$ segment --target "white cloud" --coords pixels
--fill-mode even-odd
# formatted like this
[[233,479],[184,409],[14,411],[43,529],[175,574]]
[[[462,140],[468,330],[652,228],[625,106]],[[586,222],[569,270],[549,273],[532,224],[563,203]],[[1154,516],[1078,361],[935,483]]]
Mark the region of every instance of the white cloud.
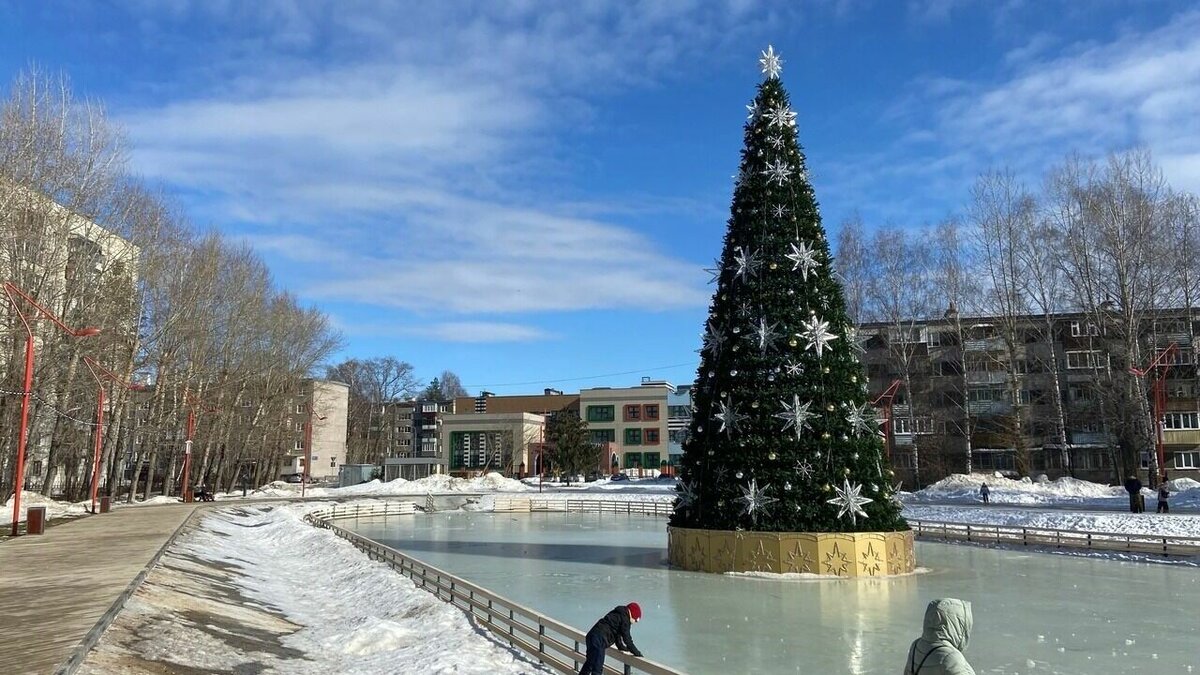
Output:
[[553,335],[538,328],[511,323],[472,321],[467,322],[450,322],[433,324],[426,327],[406,329],[407,333],[441,341],[471,343],[519,342],[537,341],[551,339]]

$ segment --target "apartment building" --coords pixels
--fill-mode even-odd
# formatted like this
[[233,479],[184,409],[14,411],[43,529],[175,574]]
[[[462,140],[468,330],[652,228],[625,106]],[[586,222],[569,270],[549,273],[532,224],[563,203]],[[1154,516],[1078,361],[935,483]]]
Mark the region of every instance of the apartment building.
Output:
[[668,393],[668,465],[673,468],[677,466],[683,452],[682,445],[686,437],[692,418],[692,400],[691,393],[692,385],[680,385]]
[[304,472],[306,435],[305,424],[311,421],[311,464],[308,472],[310,477],[316,480],[332,480],[338,476],[341,464],[345,463],[348,417],[349,385],[331,380],[306,379],[302,383],[300,392],[296,395],[291,417],[292,441],[281,474],[296,474]]
[[413,400],[383,404],[378,422],[371,425],[371,431],[378,435],[383,453],[384,480],[399,479],[414,480],[447,471],[448,466],[441,439],[441,430],[444,416],[454,413],[455,405],[452,401]]
[[639,386],[621,388],[601,387],[582,389],[579,395],[579,404],[582,416],[587,423],[591,440],[601,448],[602,469],[614,472],[622,470],[632,471],[661,469],[669,459],[668,397],[675,392],[675,387],[669,382],[644,378]]
[[[891,408],[888,448],[894,470],[910,485],[917,477],[913,469],[919,464],[922,483],[964,470],[999,472],[1009,476],[1068,475],[1091,480],[1117,482],[1122,471],[1116,424],[1102,409],[1105,382],[1111,372],[1123,378],[1128,368],[1107,328],[1085,314],[1073,313],[1019,318],[1015,330],[1005,328],[996,317],[961,317],[951,308],[942,318],[893,324],[864,324],[864,360],[873,399],[899,380]],[[1200,328],[1194,310],[1162,310],[1148,321],[1143,350],[1150,360],[1174,344],[1165,374],[1162,425],[1167,469],[1171,478],[1197,474],[1200,466],[1200,425],[1193,337]],[[1141,453],[1141,469],[1151,465],[1148,452]]]

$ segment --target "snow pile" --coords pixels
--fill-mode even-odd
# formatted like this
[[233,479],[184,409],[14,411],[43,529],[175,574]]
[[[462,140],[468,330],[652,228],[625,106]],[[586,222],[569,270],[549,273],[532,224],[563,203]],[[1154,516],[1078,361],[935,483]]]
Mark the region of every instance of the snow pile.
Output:
[[1162,536],[1200,537],[1200,519],[1193,515],[1163,515],[1150,512],[1141,514],[1125,513],[1083,513],[1067,511],[1042,511],[1013,508],[991,508],[921,505],[905,505],[903,515],[907,518],[927,521],[1043,528],[1121,534],[1143,534]]
[[[31,491],[22,491],[20,510],[18,520],[24,522],[27,518],[27,512],[29,507],[47,507],[46,518],[50,520],[84,515],[90,508],[90,500],[74,503],[54,500],[39,493]],[[0,523],[8,524],[12,522],[14,498],[11,495],[0,511]]]
[[907,495],[906,501],[919,502],[951,502],[956,503],[981,501],[979,488],[986,483],[989,487],[990,501],[999,504],[1073,504],[1077,505],[1099,503],[1127,497],[1123,487],[1098,484],[1069,477],[1064,477],[1054,480],[1040,480],[1036,482],[1026,477],[1016,480],[988,474],[953,474],[919,491]]
[[[302,652],[305,660],[290,660],[285,671],[294,674],[397,672],[400,663],[406,673],[547,673],[552,672],[527,660],[472,625],[464,612],[437,599],[382,563],[371,561],[354,547],[328,531],[306,525],[300,518],[303,508],[260,508],[216,513],[206,518],[196,533],[178,544],[178,551],[221,565],[237,567],[236,583],[247,598],[278,610],[301,629],[280,639],[285,646]],[[202,670],[218,664],[205,662],[203,652],[189,665]]]

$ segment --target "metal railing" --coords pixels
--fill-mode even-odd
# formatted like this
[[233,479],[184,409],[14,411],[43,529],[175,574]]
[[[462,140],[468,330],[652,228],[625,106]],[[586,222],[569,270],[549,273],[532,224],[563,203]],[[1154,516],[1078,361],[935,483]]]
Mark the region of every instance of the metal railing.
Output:
[[[370,559],[380,561],[413,580],[416,585],[469,614],[477,624],[489,630],[499,638],[543,664],[563,673],[576,673],[582,664],[586,653],[585,634],[574,627],[562,623],[394,549],[335,525],[335,520],[413,514],[415,506],[411,501],[341,505],[309,512],[304,519],[311,524],[329,530],[367,554]],[[631,675],[636,672],[651,675],[684,675],[681,672],[641,657],[636,657],[610,648],[607,652],[605,671],[608,675]]]
[[617,513],[669,517],[673,511],[673,500],[638,501],[591,499],[565,499],[518,497],[497,497],[494,502],[494,512],[576,512],[599,513]]
[[1200,556],[1200,538],[1183,536],[1133,533],[1094,532],[1026,526],[956,523],[907,519],[916,537],[922,538],[1044,547],[1085,549],[1171,556]]

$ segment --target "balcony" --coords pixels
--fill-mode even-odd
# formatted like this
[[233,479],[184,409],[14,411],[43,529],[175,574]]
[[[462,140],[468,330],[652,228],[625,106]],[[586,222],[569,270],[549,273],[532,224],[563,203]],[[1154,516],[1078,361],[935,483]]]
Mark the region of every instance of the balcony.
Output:
[[970,384],[1003,384],[1009,382],[1008,373],[1001,371],[970,371],[966,373],[966,381]]
[[998,337],[990,337],[992,338],[974,339],[968,339],[963,341],[963,351],[968,352],[980,352],[999,351],[1004,349],[1004,343],[1002,339]]
[[968,406],[969,412],[974,415],[1004,415],[1012,413],[1012,407],[1011,403],[1004,401],[988,401],[969,401]]

